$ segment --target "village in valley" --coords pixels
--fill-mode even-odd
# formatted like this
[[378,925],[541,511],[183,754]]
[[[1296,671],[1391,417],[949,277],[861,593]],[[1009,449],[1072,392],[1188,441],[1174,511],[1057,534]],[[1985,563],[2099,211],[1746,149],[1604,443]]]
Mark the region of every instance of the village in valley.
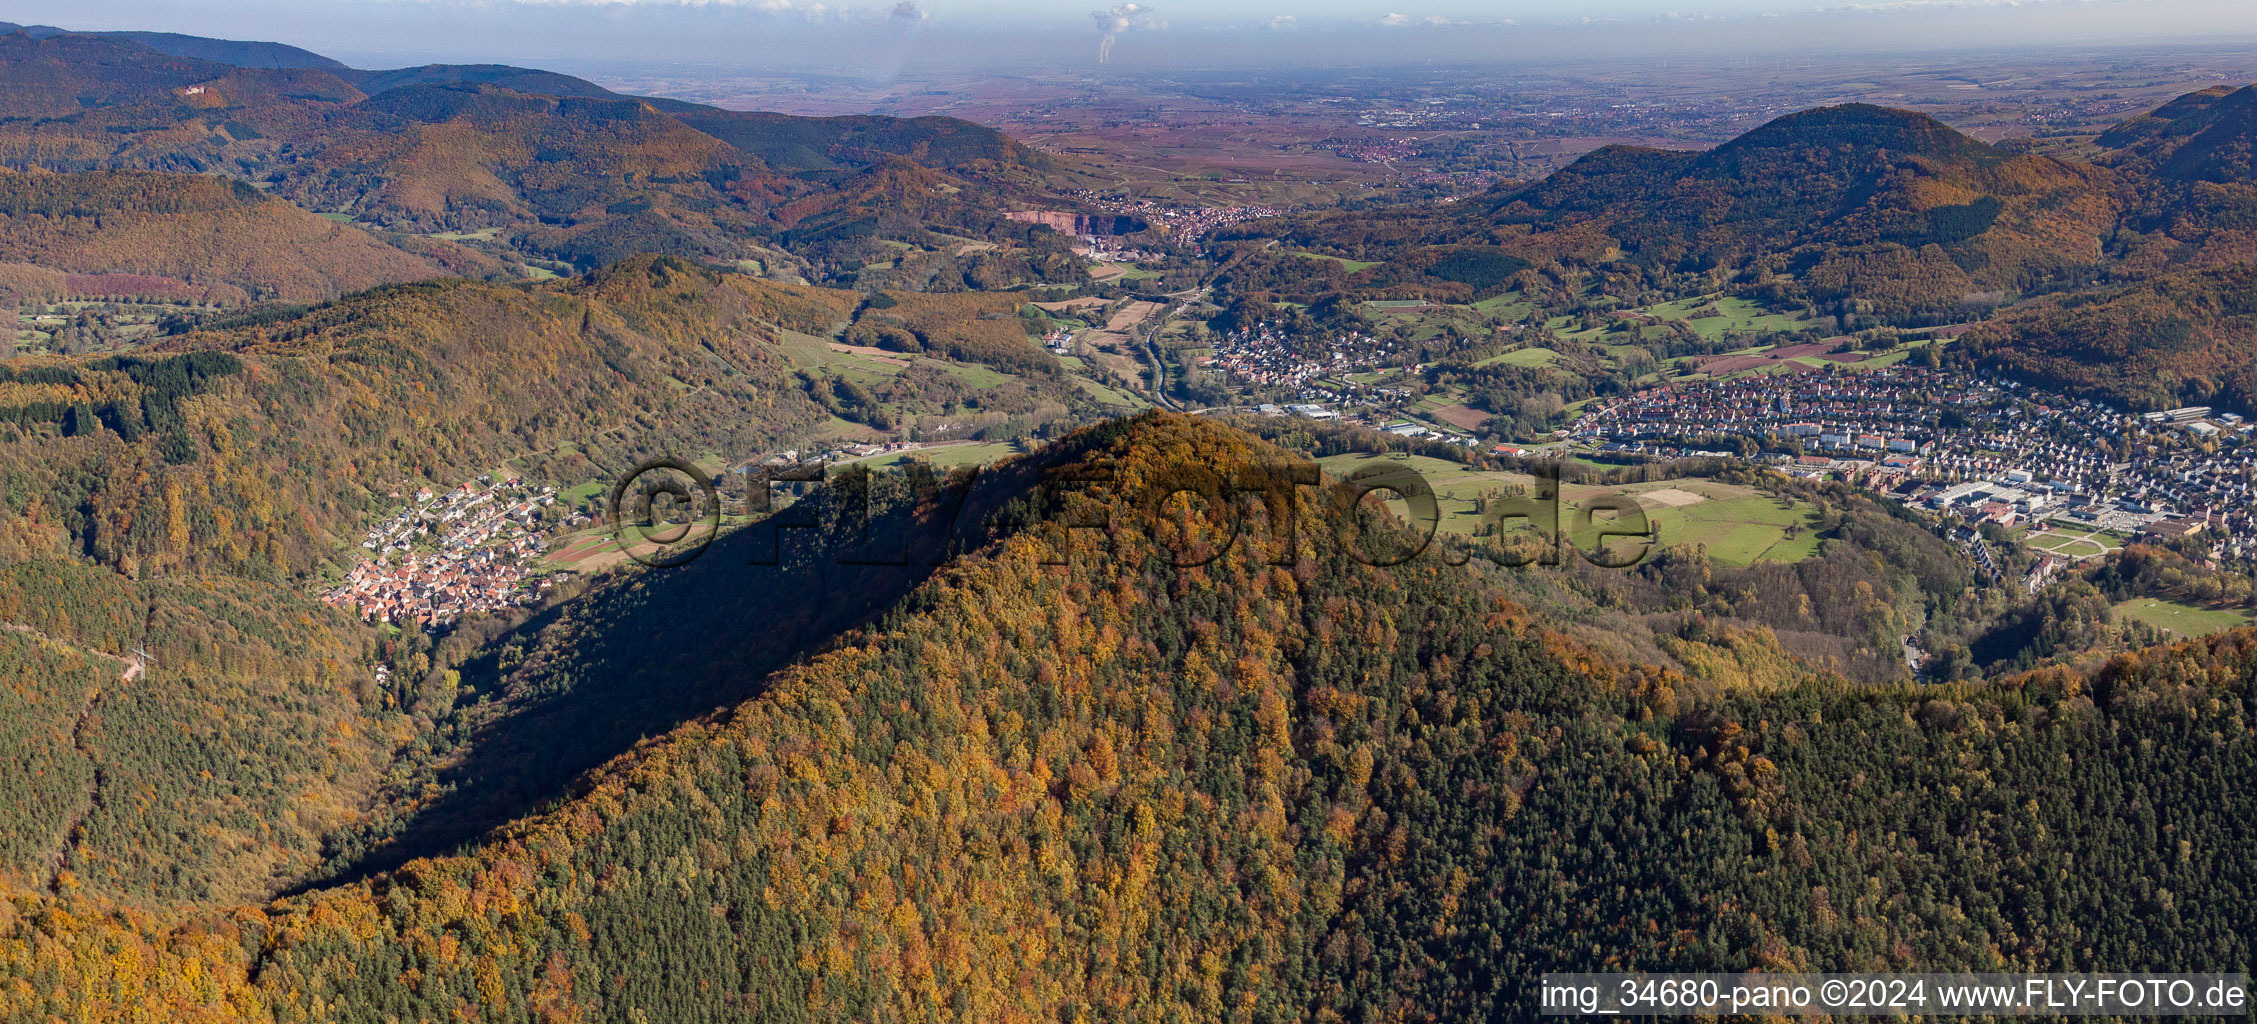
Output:
[[[1700,439],[1747,438],[1763,444],[1762,460],[1804,474],[1844,474],[1867,486],[1938,508],[1983,508],[1982,520],[2010,526],[2059,510],[2113,528],[2138,529],[2174,518],[2191,517],[2244,532],[2254,527],[2251,473],[2257,470],[2257,448],[2244,417],[2199,406],[2132,416],[2093,400],[2068,398],[2015,384],[1958,379],[1938,371],[1899,368],[1867,374],[1729,379],[1659,388],[1592,404],[1565,434],[1604,453],[1674,455]],[[1988,491],[1959,484],[1992,482],[2024,492],[2003,509],[1970,501]]]
[[1090,189],[1078,189],[1067,192],[1069,198],[1092,209],[1139,220],[1147,224],[1160,235],[1177,245],[1192,246],[1203,236],[1229,226],[1281,216],[1290,211],[1285,207],[1266,204],[1243,204],[1220,206],[1173,204],[1144,199],[1122,197]]
[[[1397,356],[1402,346],[1397,342],[1350,332],[1312,344],[1294,344],[1268,324],[1263,323],[1221,334],[1209,355],[1200,358],[1199,365],[1228,375],[1232,381],[1250,390],[1267,393],[1290,392],[1292,397],[1314,401],[1355,402],[1361,389],[1339,376],[1376,370]],[[1391,397],[1375,392],[1374,398]]]
[[[427,487],[397,495],[405,504],[369,530],[359,545],[363,556],[321,599],[371,622],[428,627],[449,626],[473,614],[490,614],[532,605],[561,582],[626,560],[625,552],[604,522],[607,481],[590,481],[563,493],[552,485],[530,485],[514,473],[500,470],[443,490]],[[734,478],[757,471],[796,466],[827,467],[869,460],[937,459],[945,463],[953,453],[993,456],[1009,446],[961,441],[865,443],[837,439],[806,450],[788,449],[743,460],[722,481],[731,491],[741,486]]]
[[2240,414],[2198,406],[2137,414],[2011,381],[1895,360],[1857,366],[1861,353],[1839,354],[1846,337],[1739,358],[1729,374],[1690,372],[1576,403],[1556,430],[1501,440],[1496,418],[1433,384],[1450,363],[1421,365],[1416,347],[1388,334],[1342,331],[1325,338],[1291,338],[1264,323],[1219,335],[1197,365],[1225,376],[1232,400],[1225,409],[1353,423],[1406,439],[1449,445],[1492,457],[1573,459],[1607,466],[1697,458],[1739,460],[1807,478],[1844,480],[1941,517],[1945,532],[1988,571],[2000,567],[1983,527],[2031,541],[2042,553],[2026,584],[2040,586],[2065,566],[2099,557],[2134,539],[2177,541],[2193,537],[2214,559],[2257,560],[2257,434]]
[[528,488],[516,475],[489,473],[439,493],[426,486],[413,493],[406,506],[371,529],[360,546],[372,555],[352,568],[342,583],[323,596],[328,604],[349,609],[364,619],[398,625],[412,621],[426,627],[451,623],[470,613],[493,612],[530,603],[553,582],[537,566],[546,546],[542,533],[543,511],[558,504],[554,487]]
[[[1758,376],[1680,383],[1592,404],[1565,434],[1600,455],[1660,459],[1685,455],[1738,456],[1742,452],[1703,450],[1725,440],[1749,440],[1759,447],[1747,457],[1797,475],[1842,478],[1950,518],[1981,564],[1991,560],[1976,528],[1986,524],[2026,532],[2078,533],[2111,540],[2204,538],[2213,557],[2257,558],[2257,440],[2244,417],[2197,406],[2130,416],[2101,402],[2052,394],[2011,382],[1983,381],[1931,370],[1898,367],[1864,373]],[[2097,557],[2108,545],[2096,541],[2063,557]],[[2048,576],[2057,566],[2041,559],[2039,572]]]

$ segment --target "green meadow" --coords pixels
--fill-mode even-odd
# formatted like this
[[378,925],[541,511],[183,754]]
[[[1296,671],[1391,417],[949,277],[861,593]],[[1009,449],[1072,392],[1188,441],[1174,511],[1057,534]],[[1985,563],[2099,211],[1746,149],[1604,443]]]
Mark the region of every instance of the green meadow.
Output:
[[1379,262],[1363,261],[1302,251],[1293,254],[1307,259],[1331,261],[1340,264],[1345,271],[1353,273],[1378,266]]
[[2257,615],[2246,609],[2227,609],[2209,608],[2158,598],[2135,598],[2115,605],[2113,611],[2117,618],[2141,623],[2185,637],[2204,636],[2257,623]]

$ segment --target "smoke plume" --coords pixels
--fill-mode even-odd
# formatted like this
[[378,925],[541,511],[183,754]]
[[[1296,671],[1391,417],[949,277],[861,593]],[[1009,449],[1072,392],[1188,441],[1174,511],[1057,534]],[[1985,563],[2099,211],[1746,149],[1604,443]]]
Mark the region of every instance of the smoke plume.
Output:
[[1165,27],[1165,23],[1158,20],[1150,8],[1135,2],[1122,2],[1106,10],[1090,12],[1102,33],[1098,55],[1099,63],[1109,62],[1113,45],[1121,33],[1134,29],[1156,29]]

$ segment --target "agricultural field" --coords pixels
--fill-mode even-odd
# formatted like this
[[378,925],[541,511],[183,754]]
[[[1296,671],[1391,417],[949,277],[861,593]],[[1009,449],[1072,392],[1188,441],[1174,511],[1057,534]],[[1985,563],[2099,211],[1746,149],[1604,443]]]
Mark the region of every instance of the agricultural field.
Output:
[[1425,411],[1430,412],[1432,417],[1460,430],[1469,431],[1478,431],[1485,427],[1490,418],[1490,413],[1462,404],[1444,404]]
[[1047,313],[1059,313],[1075,315],[1103,308],[1107,304],[1107,300],[1091,296],[1049,302],[1037,302],[1032,304]]
[[[594,526],[565,536],[546,552],[537,565],[538,569],[550,572],[562,571],[592,573],[619,566],[630,560],[630,549],[622,545],[610,526]],[[726,532],[749,524],[761,517],[730,514],[720,518],[719,530]],[[664,547],[650,540],[638,540],[633,549],[646,554],[658,554]]]
[[1132,301],[1123,305],[1112,314],[1105,326],[1108,332],[1124,332],[1163,311],[1166,307],[1162,303],[1147,301]]
[[1517,292],[1508,292],[1477,301],[1471,307],[1483,316],[1501,320],[1517,320],[1535,307]]
[[[1553,317],[1546,326],[1560,337],[1596,345],[1633,344],[1666,336],[1671,322],[1681,322],[1705,339],[1715,339],[1730,334],[1754,335],[1769,332],[1795,332],[1811,325],[1801,314],[1774,313],[1757,301],[1742,298],[1709,296],[1618,310],[1625,314],[1641,314],[1658,321],[1622,331],[1612,330],[1618,322],[1611,318],[1598,326],[1578,330],[1576,316]],[[1758,345],[1736,354],[1753,355],[1767,350],[1770,346]],[[1717,315],[1694,317],[1694,313],[1712,307]]]
[[975,387],[992,387],[1010,379],[1010,375],[986,366],[952,361],[919,354],[894,352],[873,347],[849,345],[831,339],[785,330],[780,333],[779,348],[795,369],[821,369],[866,384],[892,377],[907,367],[921,364],[935,367]]
[[1107,279],[1117,278],[1123,281],[1154,280],[1166,276],[1161,271],[1153,270],[1131,263],[1121,263],[1117,264],[1101,264],[1092,270],[1092,279],[1097,277],[1096,269],[1111,267],[1119,270],[1117,274],[1107,275]]
[[[828,338],[787,330],[779,332],[778,349],[793,368],[832,373],[865,385],[881,382],[917,365],[931,366],[975,388],[993,388],[1015,379],[1012,375],[991,367],[869,347],[850,345]],[[1149,403],[1103,384],[1080,358],[1064,357],[1061,361],[1076,384],[1099,403],[1127,410],[1144,409]],[[841,420],[832,424],[831,436],[860,438],[872,434],[868,428]],[[1096,331],[1091,334],[1111,338]]]
[[1720,484],[1702,479],[1627,488],[1647,511],[1663,546],[1705,546],[1709,557],[1722,564],[1745,566],[1759,562],[1798,562],[1818,553],[1817,510],[1793,500],[1773,497],[1744,486]]
[[2246,609],[2229,609],[2209,608],[2158,598],[2137,598],[2118,603],[2113,610],[2117,619],[2137,622],[2184,637],[2204,636],[2257,623],[2257,615]]
[[827,440],[861,443],[876,443],[889,439],[890,434],[868,425],[832,414],[814,428],[813,436]]
[[[1814,556],[1819,548],[1817,511],[1806,504],[1768,495],[1748,486],[1697,478],[1616,486],[1564,485],[1560,499],[1569,507],[1601,496],[1628,495],[1637,501],[1656,531],[1659,544],[1670,546],[1702,545],[1717,563],[1743,566],[1765,561],[1794,562]],[[1482,519],[1475,511],[1476,499],[1528,494],[1537,482],[1533,476],[1515,472],[1479,470],[1432,457],[1350,452],[1317,460],[1326,473],[1342,477],[1371,465],[1406,467],[1418,473],[1438,498],[1439,532],[1472,535]],[[1389,501],[1399,515],[1409,515],[1403,502]]]
[[1355,273],[1381,264],[1377,262],[1363,261],[1303,251],[1292,254],[1308,259],[1332,261],[1339,264],[1346,273]]
[[950,364],[921,356],[889,352],[874,348],[847,345],[825,338],[788,330],[779,332],[778,348],[795,369],[823,369],[863,384],[890,378],[918,360],[945,366]]
[[562,490],[558,493],[557,500],[567,507],[578,507],[603,495],[611,485],[602,479],[592,479]]
[[1533,367],[1548,366],[1557,360],[1559,354],[1549,348],[1537,347],[1523,348],[1482,359],[1472,365],[1479,367],[1486,367],[1496,365],[1523,367]]
[[498,240],[503,229],[496,227],[489,227],[470,231],[452,231],[428,233],[425,237],[454,242],[485,242]]
[[1086,374],[1075,373],[1076,385],[1087,395],[1102,405],[1130,411],[1142,410],[1150,407],[1150,403],[1134,395],[1103,384]]
[[1141,359],[1124,354],[1136,350],[1125,336],[1103,331],[1087,331],[1076,336],[1076,345],[1083,372],[1077,375],[1092,388],[1093,395],[1114,394],[1138,403],[1135,407],[1142,408],[1144,403],[1110,386],[1106,381],[1117,382],[1142,381],[1148,378],[1148,368]]
[[1822,370],[1836,364],[1862,365],[1867,357],[1860,351],[1836,352],[1839,341],[1828,340],[1785,346],[1761,346],[1719,355],[1679,361],[1691,370],[1714,376],[1729,376],[1746,371],[1767,372],[1798,372],[1802,370]]
[[[1417,474],[1436,495],[1439,516],[1438,532],[1472,536],[1480,520],[1473,510],[1474,500],[1490,493],[1503,494],[1526,493],[1536,480],[1528,474],[1479,470],[1464,465],[1427,456],[1392,453],[1346,453],[1316,460],[1327,476],[1342,478],[1374,466],[1395,470],[1407,469]],[[1412,515],[1407,503],[1391,499],[1386,503],[1399,516],[1408,518]]]
[[609,529],[595,528],[568,535],[547,552],[540,564],[541,568],[552,571],[594,572],[619,565],[627,560],[627,554]]
[[897,469],[912,461],[923,462],[943,471],[966,466],[991,464],[1020,452],[1011,442],[985,442],[981,443],[949,443],[921,448],[913,451],[889,453],[841,464],[859,465],[875,470]]
[[1011,375],[989,367],[974,364],[953,362],[944,360],[930,360],[969,385],[982,388],[992,387],[1011,379]]
[[[1774,313],[1759,302],[1739,297],[1697,297],[1643,308],[1639,310],[1667,321],[1683,321],[1706,339],[1730,332],[1787,331],[1798,330],[1808,324],[1797,315]],[[1691,314],[1712,305],[1720,316],[1694,318]]]
[[1909,359],[1922,348],[1932,345],[1939,346],[1949,344],[1949,340],[1933,340],[1923,342],[1908,344],[1893,351],[1870,357],[1859,364],[1860,368],[1877,369],[1896,365]]

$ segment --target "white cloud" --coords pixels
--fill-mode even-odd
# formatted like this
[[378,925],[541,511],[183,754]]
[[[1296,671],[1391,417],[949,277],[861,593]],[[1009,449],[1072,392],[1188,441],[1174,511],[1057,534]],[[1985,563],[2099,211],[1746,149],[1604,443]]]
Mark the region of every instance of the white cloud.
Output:
[[1366,23],[1387,28],[1395,28],[1419,26],[1434,27],[1448,27],[1473,25],[1471,21],[1455,19],[1439,15],[1415,17],[1396,12],[1370,20]]

